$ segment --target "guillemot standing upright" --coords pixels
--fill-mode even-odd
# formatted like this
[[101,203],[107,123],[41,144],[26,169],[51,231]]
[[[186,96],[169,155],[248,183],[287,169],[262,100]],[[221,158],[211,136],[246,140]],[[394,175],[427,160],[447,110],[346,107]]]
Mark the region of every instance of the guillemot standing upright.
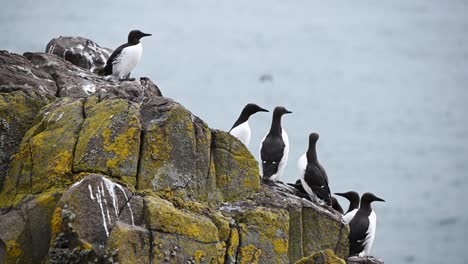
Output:
[[240,140],[245,146],[248,146],[250,142],[251,136],[251,131],[248,120],[250,116],[258,112],[267,112],[269,111],[257,105],[252,103],[248,103],[244,108],[241,113],[239,117],[234,124],[230,131],[230,134],[234,136]]
[[303,186],[304,190],[308,193],[312,200],[321,204],[324,202],[331,207],[332,204],[332,200],[330,191],[328,183],[328,178],[326,173],[324,169],[320,164],[317,159],[316,146],[319,136],[317,133],[311,133],[309,136],[309,144],[307,152],[302,155],[298,161],[299,177]]
[[281,119],[284,114],[293,113],[281,106],[279,106],[274,109],[272,122],[270,130],[263,139],[261,144],[260,153],[262,164],[263,178],[273,181],[278,181],[282,174],[288,158],[289,148],[289,141],[287,133],[281,126]]
[[128,42],[118,47],[111,55],[107,61],[105,67],[98,72],[102,75],[107,76],[111,75],[115,78],[119,80],[134,80],[129,78],[131,72],[135,67],[141,59],[142,51],[142,46],[140,42],[140,39],[147,36],[151,36],[151,34],[144,33],[139,30],[132,30],[128,36]]
[[354,217],[349,224],[350,229],[349,240],[350,246],[349,250],[350,256],[358,255],[359,257],[363,257],[369,255],[370,250],[372,246],[375,236],[376,228],[376,216],[375,212],[371,209],[371,203],[374,201],[385,201],[371,193],[366,192],[362,195],[361,200],[360,207],[356,213]]
[[350,192],[340,193],[335,193],[335,195],[338,195],[346,198],[349,202],[349,206],[347,212],[342,216],[343,221],[347,224],[349,224],[349,223],[355,215],[358,210],[359,206],[360,199],[358,193],[353,191],[348,191]]

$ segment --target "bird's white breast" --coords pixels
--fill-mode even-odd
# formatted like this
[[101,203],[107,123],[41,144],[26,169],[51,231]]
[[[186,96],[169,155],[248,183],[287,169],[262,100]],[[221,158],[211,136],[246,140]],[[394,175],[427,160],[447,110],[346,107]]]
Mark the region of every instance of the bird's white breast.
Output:
[[353,210],[346,214],[342,217],[343,221],[347,224],[349,224],[352,219],[353,219],[355,215],[358,210],[357,208]]
[[299,159],[297,163],[297,165],[299,176],[298,178],[300,179],[302,186],[306,192],[307,194],[312,195],[312,191],[305,181],[304,177],[307,165],[307,157],[305,152]]
[[365,240],[363,246],[364,244],[364,248],[363,251],[358,255],[361,257],[368,256],[370,252],[375,236],[376,228],[376,215],[373,210],[369,216],[369,226],[367,231]]
[[139,44],[129,46],[124,48],[121,52],[116,58],[113,63],[113,75],[119,78],[123,78],[127,76],[133,70],[140,60],[142,55],[142,47],[141,43],[137,43]]
[[230,132],[230,134],[234,136],[240,140],[245,146],[248,146],[250,142],[251,138],[251,130],[248,121],[245,121],[245,122],[233,128]]

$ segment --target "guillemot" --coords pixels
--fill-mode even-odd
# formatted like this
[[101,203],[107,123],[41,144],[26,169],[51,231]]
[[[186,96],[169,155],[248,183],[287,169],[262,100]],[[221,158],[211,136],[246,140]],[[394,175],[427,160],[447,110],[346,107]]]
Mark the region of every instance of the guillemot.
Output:
[[328,177],[324,169],[318,161],[317,159],[316,146],[319,137],[318,133],[311,133],[309,136],[309,144],[307,152],[302,155],[298,161],[299,178],[300,178],[304,190],[308,193],[312,200],[320,204],[326,204],[330,206],[332,205],[332,200],[330,191],[328,183]]
[[119,80],[135,80],[129,78],[132,71],[141,59],[142,51],[142,44],[140,43],[140,39],[147,36],[151,36],[151,34],[141,32],[140,30],[132,30],[128,35],[128,42],[118,47],[111,55],[107,61],[105,67],[99,71],[100,74],[106,76],[111,76]]
[[353,191],[348,191],[350,192],[340,193],[335,193],[335,195],[341,196],[346,198],[349,202],[349,206],[347,212],[343,215],[342,219],[347,225],[352,219],[355,215],[358,210],[359,206],[360,199],[358,193]]
[[234,136],[240,140],[245,146],[248,146],[250,142],[251,136],[251,131],[248,120],[250,116],[258,112],[267,112],[269,111],[257,105],[252,103],[250,103],[245,106],[240,115],[232,127],[230,131],[230,134]]
[[263,179],[267,179],[273,181],[278,181],[282,174],[288,158],[289,148],[289,140],[286,132],[281,125],[281,119],[284,114],[293,113],[281,106],[279,106],[274,109],[272,122],[270,130],[265,136],[262,141],[260,151],[261,162],[262,164]]
[[375,237],[376,227],[376,216],[375,212],[371,209],[371,203],[375,201],[380,201],[385,202],[384,200],[378,197],[371,193],[367,192],[362,195],[360,207],[356,213],[354,217],[349,224],[350,229],[349,240],[350,245],[349,252],[351,257],[357,255],[360,257],[364,257],[368,255],[372,246]]

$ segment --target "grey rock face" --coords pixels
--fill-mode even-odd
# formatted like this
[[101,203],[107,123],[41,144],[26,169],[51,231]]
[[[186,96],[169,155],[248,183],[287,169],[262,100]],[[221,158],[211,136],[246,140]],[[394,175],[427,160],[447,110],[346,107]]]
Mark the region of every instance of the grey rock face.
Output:
[[48,53],[27,53],[23,56],[0,51],[0,263],[7,263],[232,263],[291,263],[317,252],[329,249],[342,259],[348,256],[347,238],[349,229],[341,224],[340,215],[330,209],[321,207],[299,197],[295,189],[285,185],[265,182],[261,184],[257,162],[245,146],[227,132],[213,129],[174,100],[162,96],[158,88],[150,79],[142,77],[139,81],[113,82],[96,75],[89,70],[103,65],[106,50],[83,38],[59,38],[50,42],[47,48]]
[[[114,226],[117,221],[131,225],[135,225],[135,216],[141,216],[143,211],[136,211],[143,208],[139,207],[132,208],[130,198],[134,195],[127,188],[110,180],[104,176],[96,174],[88,176],[73,185],[64,193],[57,206],[61,212],[62,220],[62,226],[66,226],[70,229],[82,240],[90,244],[97,250],[103,249],[106,242]],[[122,213],[128,211],[125,215]]]
[[371,256],[365,257],[359,257],[356,256],[348,258],[347,263],[348,264],[383,264],[385,263],[381,260]]
[[85,38],[79,37],[61,36],[53,39],[46,45],[46,53],[54,54],[70,62],[75,65],[93,72],[93,70],[104,66],[107,60],[113,51],[109,48],[101,47],[91,40]]

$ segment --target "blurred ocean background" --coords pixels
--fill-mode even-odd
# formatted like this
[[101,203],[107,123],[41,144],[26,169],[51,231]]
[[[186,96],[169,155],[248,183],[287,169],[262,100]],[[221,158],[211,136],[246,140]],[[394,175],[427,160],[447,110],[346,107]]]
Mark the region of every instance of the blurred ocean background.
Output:
[[[308,133],[315,131],[321,135],[318,145],[319,160],[328,172],[333,192],[355,190],[361,193],[369,190],[388,202],[373,204],[378,217],[377,233],[371,253],[389,263],[460,264],[468,262],[468,215],[466,193],[468,185],[468,1],[408,0],[375,1],[259,0],[218,1],[212,0],[102,1],[1,0],[0,19],[0,48],[21,54],[27,51],[44,51],[48,40],[61,35],[82,36],[92,39],[102,46],[114,48],[125,42],[131,28],[153,33],[152,37],[143,39],[143,57],[132,76],[148,76],[156,82],[164,94],[180,102],[214,128],[229,130],[246,103],[253,102],[272,110],[276,105],[283,105],[294,113],[284,117],[283,125],[290,137],[291,149],[283,181],[292,182],[297,178],[296,161],[307,148]],[[257,158],[260,141],[269,128],[272,113],[259,113],[250,120],[253,133],[250,149]],[[345,209],[348,205],[344,200],[340,200]]]

